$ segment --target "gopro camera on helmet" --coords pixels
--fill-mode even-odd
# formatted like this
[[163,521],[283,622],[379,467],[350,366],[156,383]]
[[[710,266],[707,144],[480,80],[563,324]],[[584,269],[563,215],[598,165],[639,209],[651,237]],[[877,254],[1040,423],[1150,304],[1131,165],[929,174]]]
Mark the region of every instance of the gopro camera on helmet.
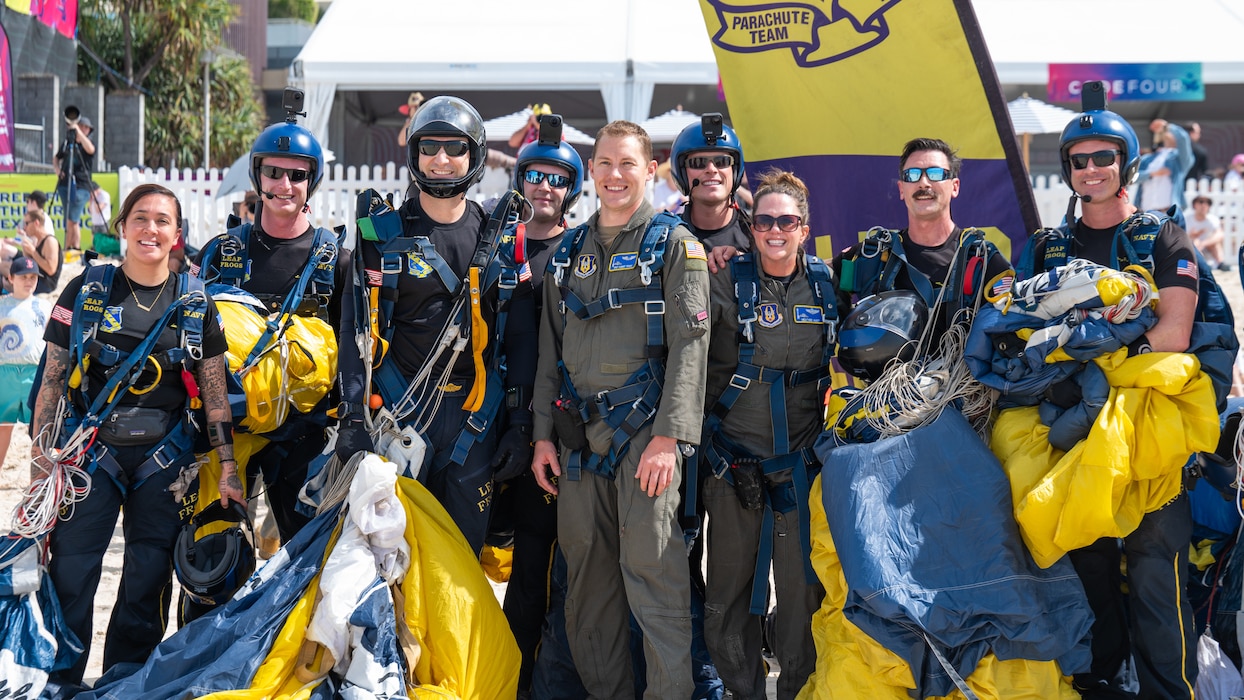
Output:
[[559,146],[562,140],[563,125],[562,116],[555,114],[545,114],[538,117],[539,129],[538,144],[546,146]]
[[1103,81],[1091,81],[1083,84],[1081,93],[1082,111],[1104,110],[1107,109],[1107,95]]
[[283,108],[287,113],[286,122],[291,123],[296,123],[296,116],[307,116],[303,110],[304,106],[305,92],[297,88],[287,87],[283,93]]
[[723,134],[723,116],[719,113],[708,113],[702,116],[702,121],[701,125],[704,138],[705,144],[711,146],[716,144]]

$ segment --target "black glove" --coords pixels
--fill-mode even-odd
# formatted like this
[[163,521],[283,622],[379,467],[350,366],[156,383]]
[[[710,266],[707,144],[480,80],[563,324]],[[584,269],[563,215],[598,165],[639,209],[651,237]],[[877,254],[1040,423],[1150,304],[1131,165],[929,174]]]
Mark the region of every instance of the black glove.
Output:
[[491,465],[494,471],[493,479],[495,483],[506,481],[519,475],[531,467],[533,455],[532,438],[532,426],[525,424],[516,424],[510,426],[500,439]]
[[339,424],[337,439],[334,449],[335,453],[344,464],[359,451],[375,452],[375,443],[361,420],[351,420]]

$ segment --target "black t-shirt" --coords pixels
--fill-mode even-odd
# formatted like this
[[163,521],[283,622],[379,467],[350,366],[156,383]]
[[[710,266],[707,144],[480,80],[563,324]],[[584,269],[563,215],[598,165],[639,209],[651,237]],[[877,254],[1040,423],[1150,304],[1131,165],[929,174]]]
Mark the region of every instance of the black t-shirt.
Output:
[[684,225],[705,245],[706,250],[723,245],[732,245],[741,253],[750,251],[752,244],[749,228],[744,218],[736,208],[732,212],[731,221],[724,227],[713,230],[704,230],[696,227],[691,223],[690,204],[681,215]]
[[[1198,293],[1198,279],[1196,257],[1193,244],[1185,231],[1169,219],[1160,229],[1153,249],[1154,269],[1152,273],[1158,289],[1169,287],[1182,287]],[[1105,229],[1091,229],[1078,220],[1073,239],[1072,252],[1073,257],[1087,259],[1096,263],[1122,269],[1129,264],[1121,246],[1119,252],[1120,257],[1111,265],[1111,256],[1116,227]]]
[[73,159],[72,168],[76,187],[85,187],[89,193],[91,185],[91,175],[94,165],[94,154],[87,154],[75,139],[66,138],[54,157],[61,160],[61,174],[57,182],[57,188],[67,184],[67,178],[65,174],[69,168],[68,157],[69,145],[73,144]]
[[[310,255],[315,241],[315,228],[310,226],[296,238],[290,239],[274,238],[255,225],[250,232],[247,248],[249,276],[241,285],[244,290],[255,295],[266,304],[270,311],[279,311],[287,294],[292,290]],[[334,282],[326,319],[334,328],[339,326],[341,300],[345,284],[349,277],[349,251],[339,249],[334,272]],[[319,315],[310,310],[315,306],[309,299],[299,312],[305,315]],[[193,270],[197,271],[202,262],[203,250],[195,258]],[[210,280],[216,276],[214,272],[207,276]],[[309,284],[306,297],[312,294]]]
[[[436,344],[449,317],[454,298],[435,269],[415,252],[402,253],[402,272],[399,276],[392,320],[393,335],[386,361],[393,361],[406,378],[415,376]],[[423,213],[416,196],[406,200],[399,211],[403,219],[403,236],[423,236],[428,238],[441,258],[445,260],[456,279],[461,280],[466,276],[474,251],[483,232],[485,218],[482,207],[469,200],[465,212],[457,221],[446,224],[437,223]],[[451,376],[455,384],[469,386],[474,377],[473,360],[469,346],[459,355]],[[381,272],[381,256],[375,245],[362,246],[365,267],[371,277],[379,277]],[[492,328],[495,315],[496,293],[494,285],[485,295],[482,308],[485,320]],[[464,334],[470,334],[469,316],[461,327]],[[491,342],[484,358],[487,367],[491,361]],[[433,372],[438,377],[442,363]],[[450,356],[447,350],[442,362]]]
[[[162,291],[160,286],[149,287],[129,282],[122,270],[118,269],[113,278],[105,313],[95,337],[100,342],[117,348],[125,355],[138,346],[172,303],[176,295],[178,278],[171,275]],[[162,367],[158,385],[149,392],[141,394],[126,392],[119,401],[119,406],[138,406],[172,411],[182,409],[186,399],[186,391],[180,371],[180,365]],[[85,273],[72,280],[58,298],[45,332],[45,341],[67,349],[71,347],[70,318],[75,311],[76,300],[84,279]],[[224,354],[228,347],[214,303],[209,296],[207,313],[203,325],[203,358],[211,358]],[[101,362],[93,360],[89,365],[84,385],[87,397],[92,400],[107,381],[106,368]],[[165,351],[178,346],[178,333],[171,327],[165,327],[151,354],[158,356]],[[156,379],[156,370],[149,364],[135,387],[141,389]],[[151,305],[150,312],[141,308],[135,303],[135,295],[145,305]]]
[[[35,292],[41,294],[49,294],[54,292],[59,285],[59,281],[63,268],[63,254],[58,249],[57,263],[55,272],[50,275],[46,274],[42,267],[36,264],[39,274]],[[46,257],[48,253],[47,247],[52,237],[48,236],[41,241],[36,247],[37,252],[42,256]]]

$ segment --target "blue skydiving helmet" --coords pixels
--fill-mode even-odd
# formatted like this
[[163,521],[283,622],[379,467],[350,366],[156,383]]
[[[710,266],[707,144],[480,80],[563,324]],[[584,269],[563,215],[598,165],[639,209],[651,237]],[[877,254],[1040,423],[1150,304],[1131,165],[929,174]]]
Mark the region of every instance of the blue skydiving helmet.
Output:
[[[407,132],[407,165],[416,184],[420,190],[436,198],[449,198],[462,194],[484,176],[487,147],[483,120],[473,106],[460,98],[451,96],[439,96],[425,102],[414,115]],[[426,177],[419,169],[419,141],[423,136],[456,137],[465,139],[468,145],[469,163],[467,172],[463,177],[454,179],[434,179]]]
[[570,174],[571,181],[562,204],[561,212],[563,216],[574,207],[582,193],[584,176],[584,168],[582,160],[574,148],[560,138],[560,116],[557,121],[558,126],[556,134],[546,133],[544,117],[541,117],[541,131],[539,139],[528,144],[519,151],[514,172],[513,187],[521,193],[523,189],[523,179],[530,164],[543,163],[565,168]]
[[702,116],[701,124],[692,124],[683,129],[672,144],[670,159],[671,173],[682,194],[689,196],[691,188],[686,175],[686,158],[694,152],[719,151],[732,155],[735,161],[733,168],[732,196],[740,185],[745,165],[742,148],[736,132],[729,126],[722,123],[722,116],[718,113],[708,113]]
[[1120,188],[1124,188],[1136,181],[1140,160],[1140,147],[1137,134],[1128,122],[1116,113],[1104,109],[1086,110],[1078,115],[1062,131],[1059,144],[1060,157],[1064,181],[1071,187],[1071,167],[1069,149],[1076,142],[1087,140],[1103,140],[1115,143],[1122,153],[1120,160]]
[[298,124],[287,121],[268,126],[259,136],[254,143],[250,152],[250,175],[252,186],[256,192],[262,192],[259,170],[263,157],[286,157],[306,159],[310,162],[308,192],[307,196],[309,200],[320,184],[325,170],[325,161],[322,147],[308,130]]

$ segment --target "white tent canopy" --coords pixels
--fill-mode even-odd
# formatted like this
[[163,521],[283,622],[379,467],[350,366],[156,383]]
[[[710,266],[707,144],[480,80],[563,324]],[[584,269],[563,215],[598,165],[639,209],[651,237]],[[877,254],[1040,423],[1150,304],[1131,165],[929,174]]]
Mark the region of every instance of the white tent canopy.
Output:
[[324,143],[327,139],[327,122],[337,90],[407,90],[416,85],[422,90],[600,90],[608,118],[641,121],[648,116],[655,84],[716,85],[716,64],[698,2],[687,1],[635,0],[579,0],[567,6],[533,6],[511,0],[462,0],[444,3],[412,2],[408,0],[334,0],[290,68],[292,80],[306,91],[307,127]]
[[701,123],[700,115],[679,109],[675,109],[640,122],[640,126],[644,128],[653,142],[672,142],[681,132],[687,126]]
[[[514,113],[485,121],[484,126],[489,141],[506,141],[522,126],[526,124],[533,110],[529,107]],[[593,137],[574,127],[563,122],[563,138],[567,143],[590,146],[595,142]]]

